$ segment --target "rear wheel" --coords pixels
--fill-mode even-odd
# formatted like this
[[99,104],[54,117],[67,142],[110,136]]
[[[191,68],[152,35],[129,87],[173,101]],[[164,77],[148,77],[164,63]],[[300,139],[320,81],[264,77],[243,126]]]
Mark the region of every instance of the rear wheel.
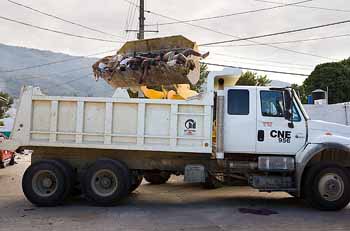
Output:
[[171,175],[170,173],[162,171],[158,172],[146,172],[144,173],[144,177],[146,181],[152,184],[162,184],[166,183],[169,179]]
[[304,193],[306,201],[313,207],[322,210],[326,210],[331,211],[340,210],[344,208],[349,204],[350,200],[350,186],[349,175],[346,169],[341,166],[334,164],[329,163],[327,164],[318,164],[311,167],[307,173],[304,186]]
[[32,203],[39,206],[55,206],[64,202],[71,190],[71,185],[69,179],[70,175],[65,168],[60,162],[53,160],[42,160],[31,165],[25,172],[22,181],[22,185],[23,191],[27,199]]
[[85,196],[92,201],[97,205],[106,206],[112,205],[118,202],[127,195],[130,187],[130,177],[129,172],[125,165],[117,161],[108,159],[102,159],[95,162],[87,171],[84,176],[83,183],[82,185]]

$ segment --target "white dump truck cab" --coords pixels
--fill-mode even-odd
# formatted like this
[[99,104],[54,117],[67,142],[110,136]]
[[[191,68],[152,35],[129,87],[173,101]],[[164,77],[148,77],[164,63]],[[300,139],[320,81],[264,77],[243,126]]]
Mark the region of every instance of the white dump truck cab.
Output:
[[[224,161],[226,177],[238,175],[248,178],[248,184],[262,191],[284,191],[298,197],[305,198],[312,206],[324,210],[336,210],[344,207],[349,203],[350,197],[349,179],[350,173],[350,127],[338,124],[311,120],[305,111],[296,93],[290,88],[234,86],[232,87],[223,87],[217,91],[217,98],[224,98],[223,110],[217,110],[216,120],[223,119],[217,123],[224,126],[218,126],[217,133],[222,133],[223,141],[217,143],[219,150],[223,150],[224,155],[216,156]],[[216,99],[216,106],[220,105],[220,100]],[[236,169],[246,169],[242,171]]]
[[225,89],[225,96],[224,135],[225,143],[224,147],[225,153],[267,154],[272,155],[294,155],[306,145],[307,141],[307,122],[309,118],[303,109],[298,98],[294,96],[293,105],[287,108],[291,96],[285,97],[291,93],[291,89],[283,89],[263,87],[256,87],[238,86]]

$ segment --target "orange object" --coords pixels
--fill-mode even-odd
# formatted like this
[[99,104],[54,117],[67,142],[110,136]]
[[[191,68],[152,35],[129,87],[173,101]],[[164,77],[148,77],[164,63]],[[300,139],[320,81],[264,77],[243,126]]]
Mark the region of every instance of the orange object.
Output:
[[[0,168],[4,168],[7,164],[13,165],[14,164],[15,152],[4,150],[0,150]],[[8,139],[2,134],[0,134],[0,143],[1,141],[1,140]]]

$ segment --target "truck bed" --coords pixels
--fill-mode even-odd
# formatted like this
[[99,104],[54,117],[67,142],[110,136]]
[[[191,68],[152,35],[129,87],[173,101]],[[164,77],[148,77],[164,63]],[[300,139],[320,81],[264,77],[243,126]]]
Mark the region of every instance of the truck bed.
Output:
[[22,146],[80,148],[126,150],[171,152],[212,153],[212,97],[208,95],[192,100],[160,100],[112,98],[71,97],[49,96],[43,95],[38,88],[24,87],[22,92],[14,128],[10,141],[15,143],[18,148]]

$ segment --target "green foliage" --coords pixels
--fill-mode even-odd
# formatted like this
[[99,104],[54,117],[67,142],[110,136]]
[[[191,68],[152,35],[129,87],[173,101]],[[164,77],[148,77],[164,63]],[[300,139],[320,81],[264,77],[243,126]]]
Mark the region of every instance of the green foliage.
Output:
[[350,58],[339,62],[326,63],[318,65],[308,78],[304,81],[303,86],[305,90],[306,95],[310,95],[314,90],[319,89],[327,90],[327,86],[329,90],[329,103],[333,104],[338,103],[350,101]]
[[0,121],[0,127],[5,125],[3,121]]
[[248,71],[244,73],[243,73],[238,81],[236,85],[245,86],[266,86],[270,84],[271,82],[272,81],[268,79],[267,75],[258,75],[257,73]]
[[192,85],[191,88],[191,89],[196,91],[198,92],[202,92],[203,90],[202,88],[204,83],[205,83],[209,74],[208,67],[206,64],[201,64],[200,69],[200,78],[196,85]]
[[13,99],[9,94],[2,92],[0,92],[0,119],[4,118],[5,114],[13,103]]

